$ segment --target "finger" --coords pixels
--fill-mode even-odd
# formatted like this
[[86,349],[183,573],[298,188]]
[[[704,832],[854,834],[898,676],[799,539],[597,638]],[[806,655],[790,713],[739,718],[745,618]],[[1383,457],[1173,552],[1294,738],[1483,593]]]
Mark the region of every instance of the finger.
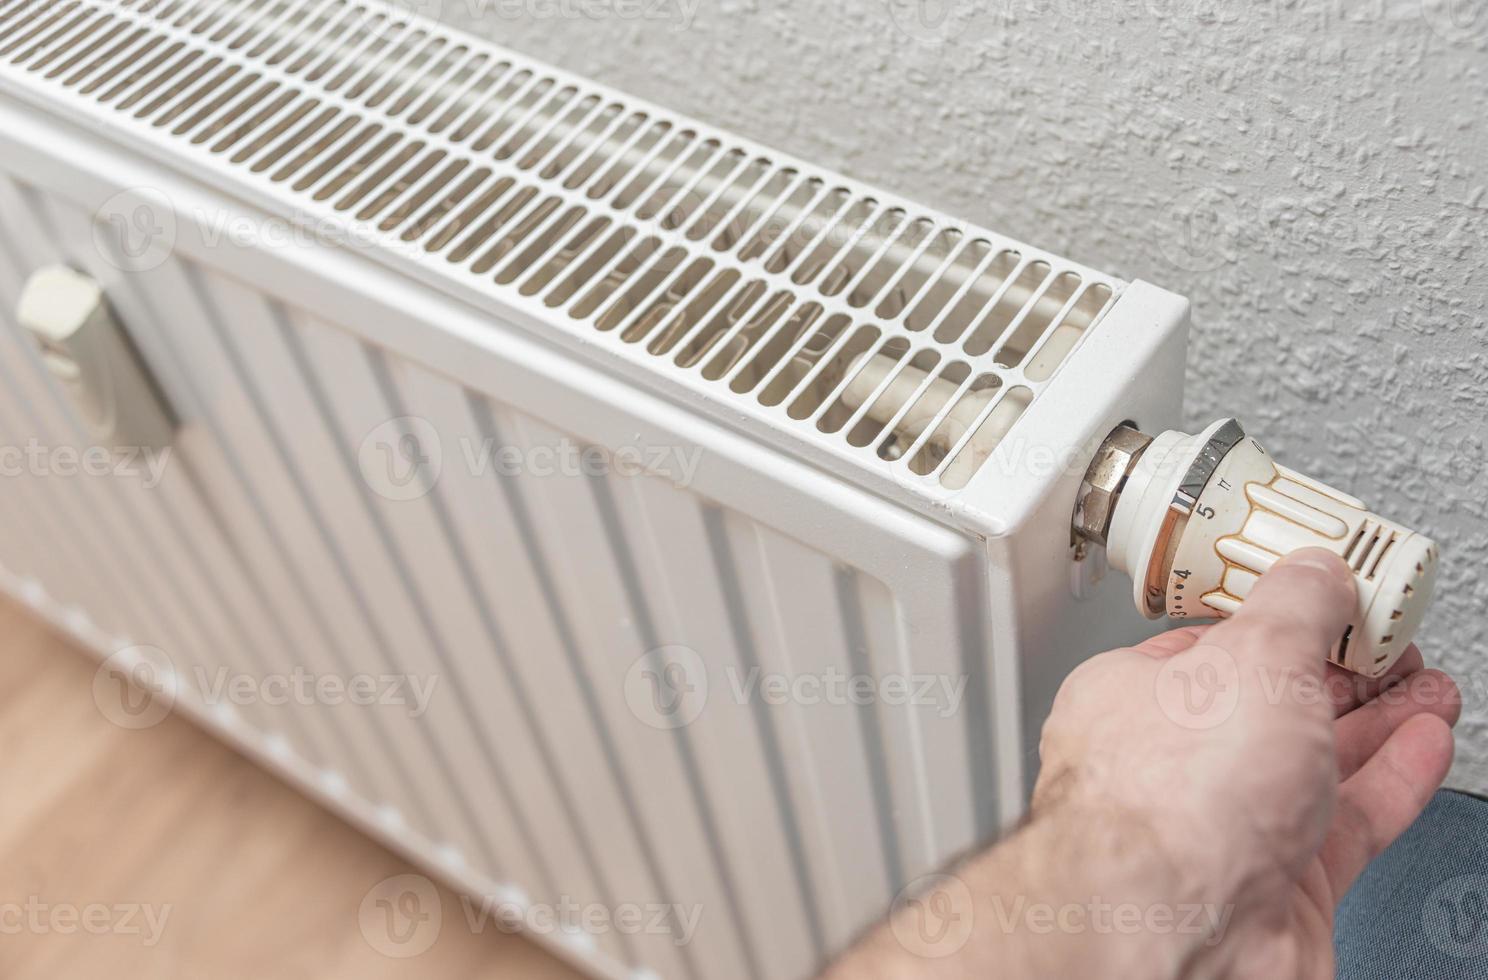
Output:
[[1340,779],[1345,780],[1361,769],[1386,743],[1391,734],[1416,715],[1428,713],[1440,718],[1450,726],[1455,725],[1460,715],[1462,705],[1461,694],[1452,678],[1439,670],[1422,670],[1399,682],[1378,697],[1338,720],[1335,727]]
[[1211,626],[1206,625],[1177,628],[1150,638],[1135,647],[1137,651],[1159,659],[1173,656],[1193,646]]
[[1381,691],[1398,683],[1403,678],[1423,669],[1424,660],[1419,648],[1412,644],[1384,674],[1377,678],[1368,678],[1330,663],[1326,667],[1327,674],[1325,686],[1334,708],[1335,717],[1340,717],[1377,697]]
[[1412,824],[1446,776],[1453,754],[1453,734],[1446,722],[1430,713],[1411,717],[1391,734],[1379,751],[1339,788],[1338,805],[1332,825],[1319,855],[1335,897],[1341,897],[1367,865]]
[[1351,571],[1339,557],[1323,549],[1307,548],[1288,554],[1261,577],[1233,617],[1212,627],[1204,642],[1224,648],[1241,663],[1280,670],[1302,669],[1310,676],[1321,677],[1326,656],[1352,617],[1356,603],[1356,591]]

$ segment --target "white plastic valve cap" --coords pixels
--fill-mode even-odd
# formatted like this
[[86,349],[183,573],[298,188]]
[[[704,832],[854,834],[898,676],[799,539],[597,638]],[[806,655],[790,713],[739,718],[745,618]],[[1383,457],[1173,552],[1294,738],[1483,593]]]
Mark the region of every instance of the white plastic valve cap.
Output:
[[1195,435],[1170,430],[1155,438],[1136,461],[1114,509],[1108,541],[1110,563],[1133,576],[1137,607],[1149,617],[1206,618],[1229,616],[1239,609],[1260,575],[1285,554],[1306,547],[1323,547],[1341,556],[1354,572],[1359,600],[1351,622],[1329,655],[1333,662],[1371,678],[1383,674],[1406,649],[1430,601],[1439,553],[1431,539],[1369,511],[1363,502],[1280,465],[1232,419],[1222,419]]
[[38,344],[43,362],[70,398],[93,444],[113,449],[163,448],[171,441],[174,425],[170,412],[120,323],[113,317],[99,283],[65,266],[50,266],[37,270],[26,282],[17,306],[17,319]]

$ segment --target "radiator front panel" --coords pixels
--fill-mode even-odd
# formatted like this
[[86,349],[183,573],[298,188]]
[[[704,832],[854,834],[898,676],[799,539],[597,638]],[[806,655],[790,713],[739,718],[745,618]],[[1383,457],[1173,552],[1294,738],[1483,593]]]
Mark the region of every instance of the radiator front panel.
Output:
[[[847,942],[909,881],[993,832],[1010,807],[1020,749],[997,738],[1020,724],[993,711],[985,557],[976,540],[857,492],[820,473],[738,443],[661,407],[630,416],[580,372],[544,379],[497,322],[464,359],[422,357],[419,344],[374,343],[378,325],[330,314],[369,303],[321,282],[314,310],[239,260],[234,248],[180,249],[155,268],[124,274],[99,246],[92,210],[29,173],[0,179],[0,419],[5,445],[85,446],[73,411],[12,317],[21,284],[33,268],[60,262],[98,277],[182,423],[158,486],[108,477],[23,476],[6,484],[24,519],[0,522],[4,566],[77,614],[102,654],[141,644],[163,650],[184,692],[230,732],[317,773],[324,791],[371,805],[390,839],[413,843],[453,877],[537,903],[676,904],[701,911],[696,938],[605,931],[559,939],[600,969],[650,968],[665,976],[802,976]],[[397,678],[432,689],[426,708],[226,698],[222,682],[296,676]],[[858,677],[965,686],[954,704],[767,700],[761,679]],[[598,472],[565,472],[560,458],[573,447],[605,449]],[[618,473],[616,452],[628,445],[664,473]],[[437,479],[427,458],[409,483],[409,435],[417,455],[438,447]]]
[[[1039,723],[1064,674],[1098,647],[1142,634],[1124,586],[1072,547],[1069,513],[1089,454],[1121,420],[1164,429],[1180,414],[1187,305],[1178,296],[1114,278],[377,3],[326,1],[0,3],[0,352],[0,452],[29,462],[4,479],[0,582],[102,655],[104,687],[145,668],[176,684],[179,707],[467,893],[522,907],[667,907],[698,916],[695,935],[680,928],[543,930],[537,937],[601,976],[763,978],[808,976],[906,888],[1017,818],[1034,775]],[[62,462],[88,449],[81,417],[15,315],[26,278],[53,263],[95,278],[179,423],[160,472],[62,477]],[[293,687],[302,678],[399,695],[365,704]]]

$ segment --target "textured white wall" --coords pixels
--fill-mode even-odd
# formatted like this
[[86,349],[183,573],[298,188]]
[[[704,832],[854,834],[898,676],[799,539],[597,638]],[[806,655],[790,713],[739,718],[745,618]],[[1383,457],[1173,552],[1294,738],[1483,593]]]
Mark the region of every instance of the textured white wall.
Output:
[[1438,602],[1422,636],[1428,657],[1452,668],[1469,692],[1454,785],[1488,790],[1488,666],[1483,661],[1488,592],[1488,466],[1488,2],[1481,0],[1268,0],[1251,6],[1212,0],[911,0],[409,0],[494,40],[1124,277],[1141,277],[1191,297],[1195,322],[1187,403],[1191,423],[1234,412],[1288,463],[1360,495],[1384,513],[1435,535],[1445,550]]

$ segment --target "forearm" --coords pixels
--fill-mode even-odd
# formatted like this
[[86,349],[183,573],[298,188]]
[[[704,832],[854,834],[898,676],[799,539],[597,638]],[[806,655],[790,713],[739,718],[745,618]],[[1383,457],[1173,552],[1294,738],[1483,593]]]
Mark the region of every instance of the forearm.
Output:
[[948,980],[974,977],[978,980],[1094,976],[1111,977],[1178,978],[1223,929],[1230,911],[1225,904],[1208,902],[1185,883],[1183,874],[1162,851],[1156,829],[1135,818],[1114,818],[1110,811],[1086,813],[1058,805],[1049,812],[1037,815],[1014,835],[930,882],[929,891],[897,904],[892,919],[872,933],[828,973],[829,978],[870,977],[879,980]]

